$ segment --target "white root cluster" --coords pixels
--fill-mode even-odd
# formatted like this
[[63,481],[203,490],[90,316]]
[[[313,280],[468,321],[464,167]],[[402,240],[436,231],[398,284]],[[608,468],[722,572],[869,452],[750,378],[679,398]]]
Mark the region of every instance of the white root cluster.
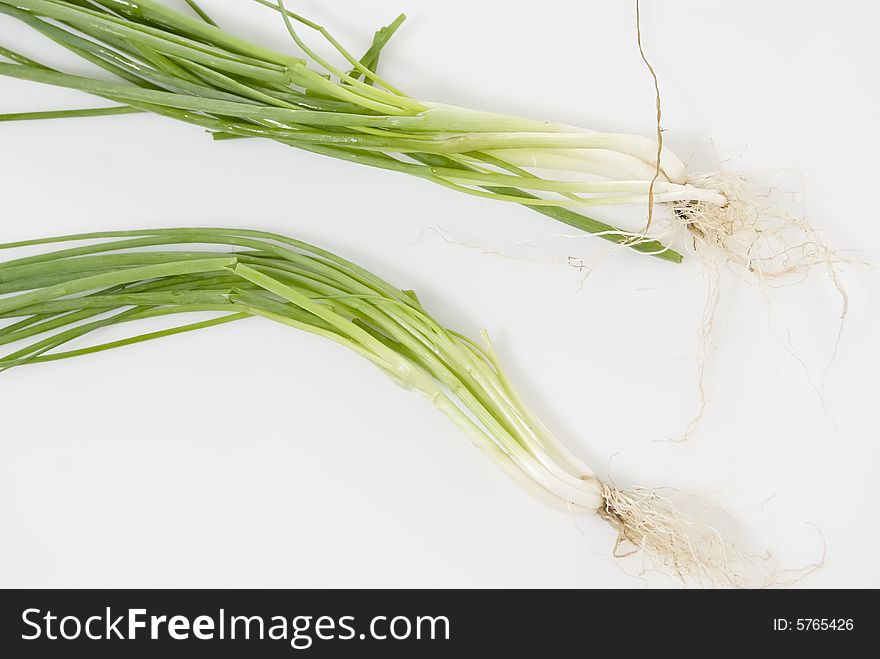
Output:
[[723,205],[696,200],[672,203],[670,220],[675,231],[687,233],[698,256],[719,255],[722,261],[738,265],[761,281],[804,272],[817,265],[826,266],[832,273],[840,261],[834,252],[828,247],[819,231],[806,221],[787,212],[774,203],[768,194],[762,194],[740,176],[718,173],[692,176],[688,182],[692,186],[720,193],[727,201]]
[[767,585],[767,571],[763,569],[765,560],[748,556],[726,537],[724,533],[700,517],[682,511],[671,498],[663,496],[655,491],[637,487],[622,490],[605,482],[601,483],[603,502],[598,514],[619,533],[614,553],[618,558],[639,552],[651,568],[674,575],[686,584],[740,588]]

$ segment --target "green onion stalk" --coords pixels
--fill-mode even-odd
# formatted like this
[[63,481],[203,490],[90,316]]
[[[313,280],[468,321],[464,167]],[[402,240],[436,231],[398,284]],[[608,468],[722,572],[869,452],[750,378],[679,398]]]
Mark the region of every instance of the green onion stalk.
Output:
[[[80,234],[1,244],[0,251],[29,248],[31,255],[0,262],[0,332],[0,370],[74,358],[183,333],[256,318],[272,321],[332,340],[368,360],[403,387],[423,395],[468,435],[474,444],[513,475],[570,510],[594,512],[610,523],[619,534],[619,542],[645,552],[658,566],[688,580],[737,586],[743,582],[731,565],[731,547],[711,525],[678,512],[673,501],[645,488],[619,488],[596,474],[541,423],[514,388],[485,332],[480,343],[444,326],[425,309],[413,291],[400,289],[361,267],[318,247],[282,235],[243,229],[178,228]],[[166,317],[172,327],[147,332],[136,329],[144,320]],[[114,326],[128,337],[108,342],[101,332]]]
[[[296,46],[296,55],[271,50],[245,40],[220,27],[193,1],[193,15],[176,11],[154,0],[0,0],[0,13],[8,14],[112,76],[69,75],[0,45],[1,75],[82,91],[115,102],[114,106],[89,110],[30,112],[0,115],[1,121],[150,112],[203,127],[216,139],[263,138],[322,155],[412,175],[473,196],[521,204],[568,225],[666,260],[680,263],[683,256],[643,231],[624,230],[583,214],[590,207],[623,204],[649,204],[649,223],[654,204],[665,205],[696,235],[705,209],[727,208],[729,199],[717,185],[690,177],[684,163],[656,139],[634,135],[598,132],[551,122],[525,119],[412,98],[375,72],[382,49],[403,21],[403,16],[377,32],[368,53],[357,59],[322,26],[286,9],[282,0],[254,0],[278,13]],[[315,52],[299,32],[312,29],[336,51],[335,63]]]

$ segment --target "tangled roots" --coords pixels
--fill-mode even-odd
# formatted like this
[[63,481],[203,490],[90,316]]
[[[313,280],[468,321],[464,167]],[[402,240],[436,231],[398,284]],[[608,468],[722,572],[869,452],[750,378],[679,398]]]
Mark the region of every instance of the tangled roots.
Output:
[[618,533],[614,556],[623,557],[640,552],[658,571],[673,575],[686,584],[742,588],[768,585],[773,579],[764,566],[766,558],[750,556],[739,549],[718,530],[703,520],[678,509],[671,499],[644,488],[619,489],[608,483],[601,483],[603,503],[599,513]]
[[794,216],[777,206],[767,193],[761,193],[740,176],[716,173],[695,176],[687,182],[695,187],[720,192],[729,202],[722,206],[700,201],[677,202],[672,208],[673,216],[690,234],[696,254],[720,253],[724,260],[741,266],[761,280],[797,273],[802,273],[817,265],[824,265],[833,270],[840,259],[825,243],[819,231],[804,220]]

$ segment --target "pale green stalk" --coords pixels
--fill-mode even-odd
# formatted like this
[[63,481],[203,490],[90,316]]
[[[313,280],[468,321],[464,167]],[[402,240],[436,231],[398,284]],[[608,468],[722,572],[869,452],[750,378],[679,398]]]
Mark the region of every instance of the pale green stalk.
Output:
[[[0,264],[0,282],[14,283],[23,291],[0,299],[0,318],[38,318],[32,326],[15,321],[16,330],[0,336],[0,344],[29,343],[0,359],[0,368],[65,359],[256,316],[330,338],[370,360],[396,380],[420,392],[463,427],[482,448],[568,502],[596,508],[601,502],[590,472],[570,472],[551,456],[552,442],[535,434],[527,413],[509,393],[496,363],[455,333],[444,328],[423,310],[416,297],[329,253],[282,236],[251,231],[216,229],[184,229],[90,234],[0,245],[0,249],[84,240],[100,241],[11,260]],[[82,339],[113,325],[126,326],[146,318],[196,312],[221,313],[220,317],[68,351],[58,350],[74,339]],[[237,250],[225,255],[214,249],[172,251],[154,249],[163,245],[218,245]]]
[[[574,227],[667,260],[681,261],[681,255],[637,232],[620,229],[574,211],[578,208],[627,203],[642,204],[653,195],[653,202],[724,202],[720,195],[686,185],[683,165],[669,150],[663,150],[660,165],[663,178],[651,185],[644,172],[655,167],[656,141],[636,136],[598,133],[546,121],[536,121],[412,99],[374,72],[380,51],[403,18],[377,33],[365,57],[357,59],[324,27],[286,9],[280,0],[262,0],[278,13],[302,57],[264,49],[217,26],[197,4],[192,16],[172,9],[155,0],[102,0],[86,4],[73,0],[0,0],[0,9],[115,77],[117,81],[56,71],[6,48],[0,51],[13,64],[0,64],[0,74],[83,91],[142,112],[151,112],[197,125],[221,138],[262,137],[317,154],[405,173],[481,198],[520,204]],[[0,121],[109,115],[125,112],[120,107],[93,110],[54,111],[0,115]],[[351,68],[349,72],[320,55],[296,32],[294,21],[318,33]],[[529,168],[566,168],[571,174],[612,177],[610,181],[576,178],[547,179]],[[621,172],[633,172],[633,177],[620,177]]]

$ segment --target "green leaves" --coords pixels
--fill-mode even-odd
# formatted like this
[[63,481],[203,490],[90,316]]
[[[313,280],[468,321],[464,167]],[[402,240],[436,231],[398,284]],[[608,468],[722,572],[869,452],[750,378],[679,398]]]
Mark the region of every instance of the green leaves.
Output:
[[[589,182],[543,179],[492,154],[497,149],[527,153],[533,150],[562,151],[569,154],[591,148],[597,154],[616,140],[573,128],[414,100],[375,73],[381,51],[404,20],[403,15],[377,32],[367,53],[358,60],[325,28],[268,0],[259,2],[277,12],[304,58],[272,51],[239,38],[215,25],[194,2],[194,15],[183,14],[153,0],[102,0],[86,3],[69,0],[0,0],[0,12],[12,16],[114,77],[66,74],[1,46],[0,55],[13,63],[0,63],[0,75],[78,90],[117,103],[116,107],[81,110],[54,110],[0,114],[0,122],[112,115],[147,111],[199,126],[219,138],[265,138],[317,154],[412,175],[474,196],[524,205],[564,223],[634,249],[678,263],[682,256],[649,238],[613,227],[577,212],[583,207],[613,203],[641,203],[644,194],[605,188],[594,189]],[[345,62],[341,68],[313,51],[294,25],[317,32]],[[640,164],[626,153],[616,156]],[[632,141],[618,141],[629,149]]]
[[[440,324],[423,308],[413,291],[398,289],[372,273],[323,249],[287,237],[253,230],[184,228],[96,233],[56,237],[0,245],[0,251],[48,245],[50,250],[0,263],[0,318],[9,322],[0,329],[0,346],[13,346],[12,351],[0,357],[0,369],[72,358],[254,317],[266,319],[333,340],[374,363],[397,382],[424,395],[465,430],[485,450],[504,463],[512,461],[530,473],[544,473],[531,462],[549,463],[551,471],[559,471],[545,455],[556,444],[514,394],[489,345],[483,347]],[[206,318],[160,330],[137,332],[138,323],[147,319],[197,313]],[[110,341],[100,338],[108,327],[134,328],[129,337]],[[565,476],[566,488],[583,483],[576,476]],[[573,501],[593,494],[570,492]],[[74,339],[86,345],[64,350]]]

